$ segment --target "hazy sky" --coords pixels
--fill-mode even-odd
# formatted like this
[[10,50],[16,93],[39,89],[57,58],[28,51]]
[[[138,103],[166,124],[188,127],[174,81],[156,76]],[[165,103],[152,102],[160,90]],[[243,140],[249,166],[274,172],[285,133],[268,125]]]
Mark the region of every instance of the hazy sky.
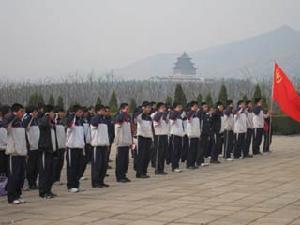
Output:
[[0,76],[12,78],[58,76],[78,71],[84,73],[92,70],[99,72],[121,67],[129,63],[153,54],[199,50],[204,48],[245,38],[271,30],[285,24],[300,30],[300,1],[296,0],[18,0],[0,0]]

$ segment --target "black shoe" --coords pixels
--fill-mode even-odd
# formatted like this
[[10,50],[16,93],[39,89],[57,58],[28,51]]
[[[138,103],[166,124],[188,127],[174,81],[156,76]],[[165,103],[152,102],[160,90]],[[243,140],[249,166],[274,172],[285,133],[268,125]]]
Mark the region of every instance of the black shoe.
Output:
[[118,179],[117,182],[122,183],[127,183],[128,181],[124,178],[122,179]]
[[46,199],[51,199],[54,197],[52,195],[48,194],[40,194],[40,197]]
[[187,167],[187,169],[192,170],[196,169],[195,166],[191,166]]
[[253,158],[253,155],[246,155],[248,156],[244,156],[244,158]]
[[56,194],[52,192],[50,192],[49,195],[53,197],[57,197],[57,194]]
[[129,178],[125,177],[125,179],[127,182],[131,182],[131,180]]
[[136,175],[136,178],[140,178],[145,179],[146,178],[150,178],[150,176],[146,175]]
[[163,172],[155,172],[156,175],[167,175],[169,173]]
[[222,163],[218,160],[210,160],[210,163],[213,164],[219,164]]
[[30,190],[34,190],[38,189],[37,185],[30,185],[29,188]]
[[106,188],[111,186],[109,185],[104,183],[102,184],[101,185]]
[[103,188],[105,186],[101,185],[94,185],[91,187],[96,188]]

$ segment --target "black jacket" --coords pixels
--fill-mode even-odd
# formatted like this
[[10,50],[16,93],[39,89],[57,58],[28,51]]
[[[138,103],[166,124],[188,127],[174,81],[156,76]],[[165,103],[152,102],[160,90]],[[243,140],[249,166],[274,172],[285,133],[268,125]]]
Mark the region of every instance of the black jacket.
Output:
[[55,129],[55,127],[54,122],[49,118],[50,117],[44,116],[39,119],[40,138],[39,139],[39,150],[41,151],[53,153],[53,146],[51,134],[51,130],[52,128]]

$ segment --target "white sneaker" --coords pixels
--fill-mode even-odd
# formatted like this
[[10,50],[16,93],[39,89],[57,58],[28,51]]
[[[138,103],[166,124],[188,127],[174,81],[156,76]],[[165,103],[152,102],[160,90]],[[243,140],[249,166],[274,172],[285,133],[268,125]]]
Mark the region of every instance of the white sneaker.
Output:
[[182,171],[182,170],[177,168],[177,169],[172,170],[177,173],[181,173]]
[[225,160],[229,161],[233,161],[233,159],[232,158],[228,158]]
[[11,203],[14,204],[21,204],[21,201],[19,200],[15,200]]
[[22,198],[17,199],[21,202],[19,203],[26,203],[26,201]]
[[209,166],[209,163],[201,163],[201,165],[202,167]]
[[71,188],[70,187],[69,192],[74,193],[75,193],[79,192],[79,188]]
[[87,178],[83,176],[83,177],[80,178],[81,181],[87,180]]

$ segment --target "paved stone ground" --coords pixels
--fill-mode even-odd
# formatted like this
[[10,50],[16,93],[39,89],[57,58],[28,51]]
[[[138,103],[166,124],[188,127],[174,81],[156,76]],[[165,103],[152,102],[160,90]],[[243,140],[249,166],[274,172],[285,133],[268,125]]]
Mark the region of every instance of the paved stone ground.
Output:
[[170,172],[168,176],[154,176],[151,169],[152,178],[145,180],[136,180],[130,168],[132,181],[130,184],[119,184],[115,182],[113,170],[109,170],[110,176],[107,181],[112,187],[105,189],[90,189],[90,179],[81,183],[86,191],[75,194],[68,193],[65,186],[55,185],[53,189],[60,196],[51,200],[39,199],[36,191],[24,192],[24,197],[29,203],[16,206],[7,204],[6,199],[0,198],[0,224],[42,225],[46,224],[53,225],[57,224],[62,225],[92,224],[111,225],[127,224],[134,225],[160,225],[167,224],[172,225],[195,224],[228,225],[276,225],[291,224],[300,225],[300,137],[280,137],[274,137],[273,150],[271,154],[256,157],[252,159],[238,160],[208,167],[193,171],[185,171],[180,174],[174,174]]

